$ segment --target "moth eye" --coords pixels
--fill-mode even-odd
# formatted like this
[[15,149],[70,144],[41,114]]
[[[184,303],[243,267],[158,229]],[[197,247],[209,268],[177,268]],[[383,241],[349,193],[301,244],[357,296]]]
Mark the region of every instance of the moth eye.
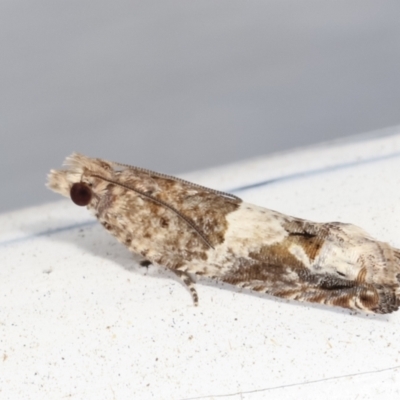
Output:
[[70,193],[71,200],[77,205],[80,206],[85,206],[89,204],[91,200],[92,196],[92,191],[88,185],[80,182],[81,183],[74,183],[71,188]]

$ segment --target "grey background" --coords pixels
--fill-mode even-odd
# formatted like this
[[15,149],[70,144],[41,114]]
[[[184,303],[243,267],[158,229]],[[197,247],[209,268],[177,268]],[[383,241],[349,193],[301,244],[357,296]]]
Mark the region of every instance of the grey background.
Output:
[[289,148],[367,131],[400,123],[400,1],[353,0],[303,0],[245,1],[241,0],[141,1],[60,1],[2,0],[0,4],[0,166],[0,212],[59,198],[44,188],[45,176],[50,168],[59,167],[65,157],[74,151],[171,173],[177,173],[226,163]]

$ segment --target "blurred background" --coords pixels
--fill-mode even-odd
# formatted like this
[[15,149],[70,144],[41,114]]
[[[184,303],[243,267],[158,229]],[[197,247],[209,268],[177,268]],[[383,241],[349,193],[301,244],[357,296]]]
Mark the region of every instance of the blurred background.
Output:
[[400,124],[400,2],[381,0],[276,0],[106,1],[2,0],[0,4],[0,212],[60,198],[44,187],[46,175],[50,168],[60,167],[64,158],[73,151],[170,173],[179,173],[237,161],[291,148]]

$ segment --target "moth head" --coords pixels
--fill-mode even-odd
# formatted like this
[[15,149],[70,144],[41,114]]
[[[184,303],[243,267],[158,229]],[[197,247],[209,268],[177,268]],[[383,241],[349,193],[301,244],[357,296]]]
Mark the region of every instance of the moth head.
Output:
[[71,188],[73,184],[80,181],[80,174],[75,174],[68,170],[51,170],[47,178],[47,182],[46,186],[50,189],[64,196],[69,197]]
[[113,177],[114,171],[110,164],[103,160],[90,158],[74,152],[71,156],[67,157],[64,164],[68,169],[56,170],[51,170],[48,176],[47,187],[52,190],[66,197],[70,197],[75,204],[82,206],[89,205],[93,198],[96,198],[107,185],[107,182],[103,181],[95,176],[101,176],[110,179]]

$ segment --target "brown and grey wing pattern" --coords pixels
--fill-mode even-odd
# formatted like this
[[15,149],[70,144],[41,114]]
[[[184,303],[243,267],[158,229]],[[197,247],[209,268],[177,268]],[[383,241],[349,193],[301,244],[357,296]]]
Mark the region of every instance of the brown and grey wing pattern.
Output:
[[351,224],[335,223],[316,223],[292,217],[244,202],[232,195],[203,187],[180,179],[139,168],[88,157],[75,153],[66,159],[66,170],[51,170],[47,185],[53,190],[72,199],[76,205],[86,206],[99,220],[106,229],[133,252],[142,255],[144,259],[172,270],[188,287],[196,304],[197,294],[189,273],[213,278],[238,286],[284,298],[325,304],[378,313],[389,313],[399,308],[400,251],[374,239],[361,229]]
[[243,252],[235,260],[232,266],[219,278],[223,281],[237,286],[283,298],[324,304],[377,313],[389,313],[397,310],[399,306],[400,252],[387,244],[375,240],[359,228],[351,224],[334,223],[320,224],[276,214],[269,214],[269,219],[274,218],[284,231],[276,242],[271,242],[270,235],[266,234],[265,244],[258,238],[260,245],[248,252]]

